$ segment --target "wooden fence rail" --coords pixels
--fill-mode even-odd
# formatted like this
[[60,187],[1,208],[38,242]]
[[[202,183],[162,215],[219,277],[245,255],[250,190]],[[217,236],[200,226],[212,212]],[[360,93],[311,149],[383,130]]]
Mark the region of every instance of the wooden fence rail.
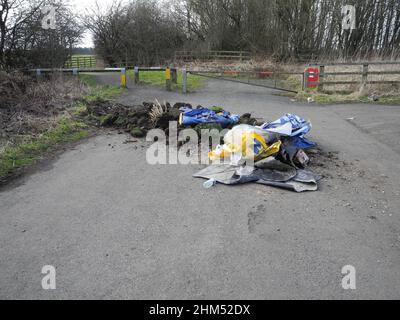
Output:
[[67,68],[95,68],[97,63],[97,60],[95,56],[72,56],[65,62],[64,67]]
[[251,53],[246,51],[206,51],[202,52],[196,51],[175,51],[175,61],[186,61],[203,60],[201,61],[208,60],[238,60],[242,61],[251,59]]
[[[315,83],[318,87],[318,90],[323,90],[324,86],[335,85],[346,85],[359,84],[361,88],[369,84],[400,84],[400,70],[382,71],[370,71],[370,66],[377,65],[383,66],[384,65],[396,65],[400,66],[400,61],[380,61],[376,62],[361,62],[339,63],[327,63],[309,64],[309,66],[319,66],[319,81]],[[326,72],[325,68],[329,66],[358,66],[362,67],[362,71],[347,72],[349,71],[339,72]],[[340,76],[360,76],[360,80],[347,80],[327,81],[326,78],[331,77],[336,77]],[[385,79],[377,80],[372,80],[368,77],[372,75],[399,75],[393,79],[389,80]],[[309,87],[308,78],[309,74],[306,69],[303,79],[303,87],[306,92]]]

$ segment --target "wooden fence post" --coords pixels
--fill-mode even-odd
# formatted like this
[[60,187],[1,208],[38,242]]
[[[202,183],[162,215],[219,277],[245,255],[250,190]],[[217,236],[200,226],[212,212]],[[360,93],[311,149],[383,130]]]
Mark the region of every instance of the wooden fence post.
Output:
[[139,75],[139,68],[140,67],[136,66],[134,68],[134,81],[135,85],[138,85],[140,80]]
[[362,88],[365,88],[367,84],[368,80],[368,70],[369,66],[368,64],[364,64],[363,66],[362,79]]
[[318,91],[322,91],[323,89],[323,84],[325,76],[325,66],[323,65],[320,66],[319,78]]
[[187,94],[187,72],[186,65],[182,70],[182,90],[183,94]]
[[304,72],[303,77],[303,91],[306,92],[308,91],[308,73],[307,68]]

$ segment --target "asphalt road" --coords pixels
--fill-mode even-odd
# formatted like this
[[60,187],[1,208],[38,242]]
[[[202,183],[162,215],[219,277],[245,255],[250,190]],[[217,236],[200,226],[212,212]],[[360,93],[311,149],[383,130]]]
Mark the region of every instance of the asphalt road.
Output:
[[[400,172],[399,107],[364,105],[317,106],[292,102],[287,98],[274,96],[266,89],[224,82],[210,81],[206,88],[186,96],[152,88],[133,88],[120,100],[133,104],[156,98],[172,102],[185,101],[206,106],[218,105],[237,113],[250,112],[271,121],[290,111],[312,120],[313,126],[312,137],[325,151],[337,156],[323,158],[322,165],[314,169],[325,176],[319,192],[300,194],[258,185],[228,187],[220,185],[208,190],[203,189],[201,180],[192,178],[192,174],[201,167],[180,165],[152,166],[147,164],[145,157],[147,143],[142,142],[123,144],[129,137],[115,133],[101,135],[86,141],[63,154],[49,165],[0,191],[0,299],[318,299],[400,299],[400,196]],[[41,270],[44,265],[56,266],[57,290],[43,291]],[[345,264],[355,266],[357,273],[357,289],[347,291],[342,288],[342,268]]]

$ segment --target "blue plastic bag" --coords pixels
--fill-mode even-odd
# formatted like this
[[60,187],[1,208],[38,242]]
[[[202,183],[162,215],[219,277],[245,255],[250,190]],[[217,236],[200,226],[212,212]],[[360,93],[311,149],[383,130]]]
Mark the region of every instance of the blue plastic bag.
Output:
[[310,132],[312,127],[310,122],[296,115],[292,114],[288,114],[275,121],[270,123],[266,123],[259,128],[266,130],[275,130],[280,127],[285,126],[289,123],[292,127],[291,133],[286,136],[292,137],[291,144],[301,149],[306,149],[310,148],[315,147],[315,143],[304,138],[304,136]]
[[311,131],[311,123],[300,117],[296,115],[290,114],[286,114],[286,115],[277,120],[273,122],[264,124],[264,125],[260,127],[265,130],[278,128],[279,127],[284,125],[288,123],[291,123],[292,127],[292,134],[289,136],[303,136]]
[[208,123],[219,123],[223,127],[227,127],[234,124],[239,123],[240,117],[236,115],[230,115],[227,111],[216,112],[206,108],[199,108],[201,109],[188,110],[182,113],[180,124],[184,126],[187,126]]

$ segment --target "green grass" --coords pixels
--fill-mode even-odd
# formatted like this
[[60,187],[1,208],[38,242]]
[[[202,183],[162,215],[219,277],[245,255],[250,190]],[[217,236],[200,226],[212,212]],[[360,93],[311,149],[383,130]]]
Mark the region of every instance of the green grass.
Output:
[[72,58],[77,57],[95,57],[95,55],[85,54],[74,54],[73,53]]
[[340,93],[317,93],[319,92],[307,93],[302,91],[295,95],[291,96],[300,101],[306,102],[308,98],[312,98],[317,104],[329,104],[360,103],[365,103],[385,105],[400,105],[400,96],[386,96],[380,97],[378,101],[374,101],[365,96],[360,96],[348,94]]
[[[140,71],[139,76],[140,84],[161,87],[166,87],[165,72],[163,71]],[[206,80],[204,77],[188,74],[187,91],[194,91],[201,88],[205,85]],[[182,72],[178,71],[178,75],[177,84],[173,84],[171,88],[175,91],[179,91],[182,90]],[[134,77],[134,70],[128,70],[127,75],[133,79]]]
[[114,98],[124,93],[125,89],[117,87],[109,86],[98,86],[96,87],[91,89],[91,91],[85,98],[85,100],[89,102],[99,100],[109,100]]
[[302,90],[302,85],[301,81],[299,81],[298,77],[293,76],[289,76],[285,79],[279,79],[277,82],[277,86],[280,87],[291,90],[299,92]]
[[95,76],[86,74],[82,74],[84,75],[79,75],[79,79],[89,87],[89,93],[85,96],[84,100],[90,102],[98,100],[107,100],[112,99],[124,93],[125,89],[118,86],[105,86],[97,84]]
[[378,102],[374,102],[378,104],[395,105],[400,105],[400,95],[396,96],[391,96],[381,97]]
[[275,93],[275,95],[288,97],[293,98],[299,101],[307,102],[308,98],[312,98],[316,104],[331,104],[362,103],[366,103],[388,105],[400,105],[400,95],[392,95],[384,96],[380,97],[378,101],[374,101],[370,100],[367,96],[361,96],[344,91],[328,92],[318,92],[317,89],[312,89],[308,92],[302,91],[302,86],[301,82],[297,80],[293,77],[289,77],[281,81],[280,85],[284,87],[298,92],[298,94],[287,92],[283,92]]
[[55,150],[60,145],[77,141],[87,136],[88,136],[87,126],[82,122],[66,118],[62,118],[55,127],[45,132],[36,138],[32,137],[28,141],[17,146],[7,147],[0,153],[0,178],[7,177],[16,171],[21,168],[27,167],[33,164],[37,161],[43,158],[43,156],[50,152]]
[[88,87],[92,88],[97,86],[97,84],[96,79],[94,75],[84,74],[79,74],[79,80],[87,85]]

